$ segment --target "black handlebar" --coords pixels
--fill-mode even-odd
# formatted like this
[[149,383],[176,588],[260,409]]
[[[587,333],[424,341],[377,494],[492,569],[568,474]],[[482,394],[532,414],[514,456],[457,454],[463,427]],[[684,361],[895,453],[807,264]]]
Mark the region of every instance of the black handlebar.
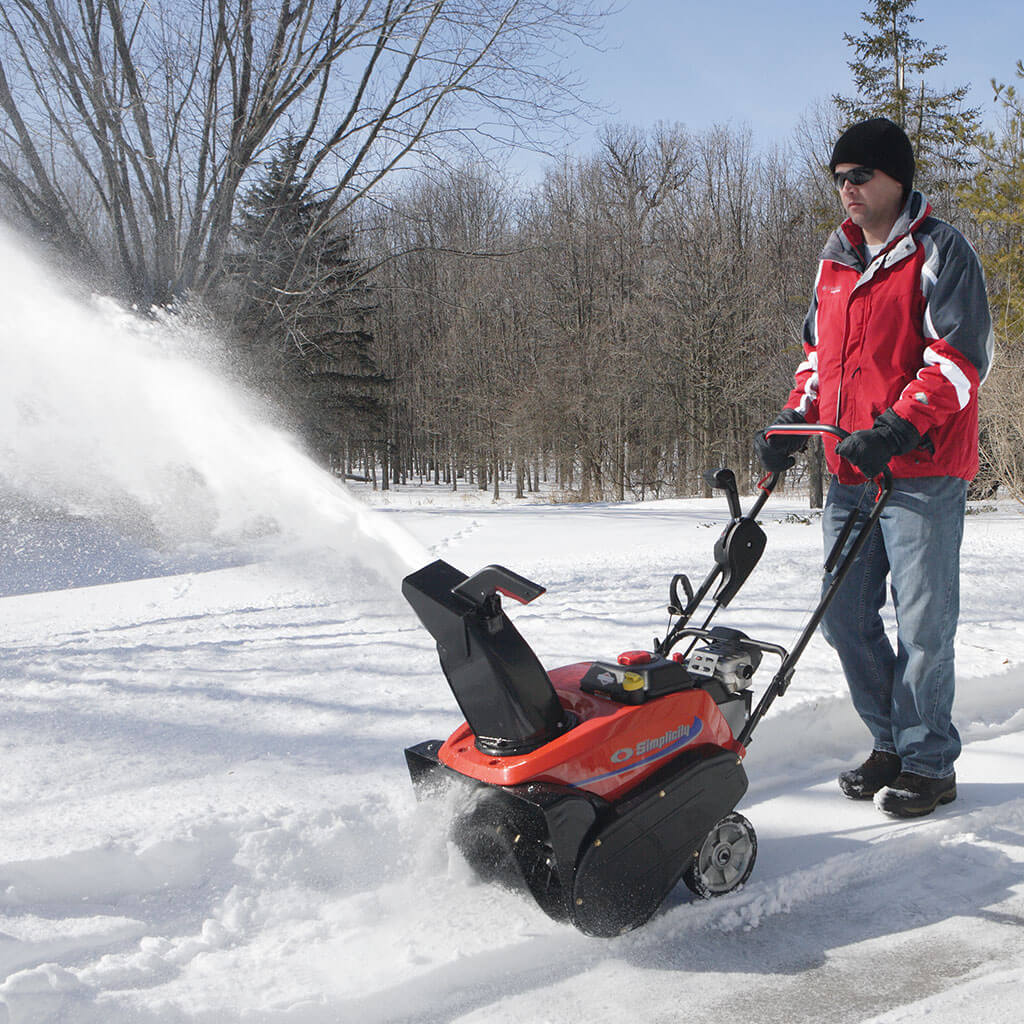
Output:
[[[826,424],[808,424],[779,424],[768,427],[765,432],[765,437],[770,437],[776,434],[803,436],[830,435],[841,441],[850,436],[848,432],[838,426]],[[882,489],[888,491],[892,485],[892,475],[887,465],[879,475]]]
[[[706,474],[707,483],[727,491],[732,520],[715,547],[716,564],[696,594],[684,575],[674,576],[670,590],[670,613],[679,617],[662,642],[655,640],[655,651],[666,657],[680,637],[702,637],[718,609],[726,603],[756,564],[760,551],[748,558],[739,557],[730,540],[734,535],[740,539],[740,548],[750,547],[758,515],[779,481],[782,472],[770,472],[759,484],[761,493],[745,515],[739,514],[734,475],[726,469]],[[749,742],[751,734],[774,700],[787,689],[797,662],[821,621],[825,611],[879,519],[892,491],[894,479],[886,466],[878,477],[879,488],[872,507],[864,514],[858,508],[851,513],[825,563],[829,583],[789,653],[775,645],[763,646],[781,657],[779,669],[736,739],[744,748]],[[850,434],[833,424],[778,424],[765,429],[766,436],[781,434],[803,436],[828,435],[842,441]],[[723,573],[730,577],[715,595],[715,603],[700,629],[687,626],[688,622]],[[684,586],[688,600],[683,608],[678,591],[680,583]]]

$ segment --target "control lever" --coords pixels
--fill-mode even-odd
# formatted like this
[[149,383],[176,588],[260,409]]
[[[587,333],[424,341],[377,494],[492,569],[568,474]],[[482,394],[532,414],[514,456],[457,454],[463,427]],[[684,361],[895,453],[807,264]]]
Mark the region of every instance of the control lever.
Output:
[[711,487],[724,490],[725,489],[731,518],[735,520],[741,518],[741,509],[737,483],[734,472],[727,468],[721,468],[717,470],[712,470],[705,473],[705,479]]
[[[667,610],[674,615],[682,615],[693,601],[694,593],[692,585],[688,577],[684,574],[675,574],[672,579],[670,586],[670,602]],[[679,591],[681,585],[687,598],[686,605],[680,601]]]

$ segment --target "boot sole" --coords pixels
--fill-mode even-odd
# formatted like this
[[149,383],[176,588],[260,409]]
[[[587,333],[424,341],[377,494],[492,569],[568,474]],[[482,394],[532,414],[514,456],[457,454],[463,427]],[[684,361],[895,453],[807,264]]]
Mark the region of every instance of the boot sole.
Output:
[[893,817],[904,818],[910,818],[924,816],[935,811],[938,806],[953,802],[957,796],[955,787],[938,796],[930,805],[914,807],[903,806],[889,807],[879,806],[879,810]]

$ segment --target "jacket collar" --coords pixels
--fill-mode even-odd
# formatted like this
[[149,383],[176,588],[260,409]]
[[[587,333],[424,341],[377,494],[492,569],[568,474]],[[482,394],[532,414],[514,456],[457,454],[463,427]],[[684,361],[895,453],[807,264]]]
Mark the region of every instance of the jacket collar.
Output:
[[[864,261],[862,257],[864,238],[862,230],[848,218],[830,236],[821,254],[821,258],[864,270]],[[902,239],[912,240],[912,234],[931,213],[931,207],[924,195],[915,189],[910,195],[892,228],[882,251],[894,256],[899,249],[901,256],[906,255],[905,246],[897,245]]]

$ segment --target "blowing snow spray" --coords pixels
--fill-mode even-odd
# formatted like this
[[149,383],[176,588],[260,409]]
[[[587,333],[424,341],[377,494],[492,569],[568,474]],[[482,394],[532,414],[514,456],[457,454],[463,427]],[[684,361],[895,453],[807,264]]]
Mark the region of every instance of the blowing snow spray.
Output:
[[192,328],[171,314],[146,320],[105,299],[82,299],[54,282],[54,276],[14,234],[0,228],[0,259],[6,271],[0,280],[4,316],[0,320],[0,498],[102,523],[162,550],[277,547],[328,549],[341,559],[354,559],[393,580],[424,560],[425,549],[383,515],[366,507],[303,453],[286,433],[274,425],[271,411],[213,367],[218,354],[223,368],[225,349],[208,332]]

